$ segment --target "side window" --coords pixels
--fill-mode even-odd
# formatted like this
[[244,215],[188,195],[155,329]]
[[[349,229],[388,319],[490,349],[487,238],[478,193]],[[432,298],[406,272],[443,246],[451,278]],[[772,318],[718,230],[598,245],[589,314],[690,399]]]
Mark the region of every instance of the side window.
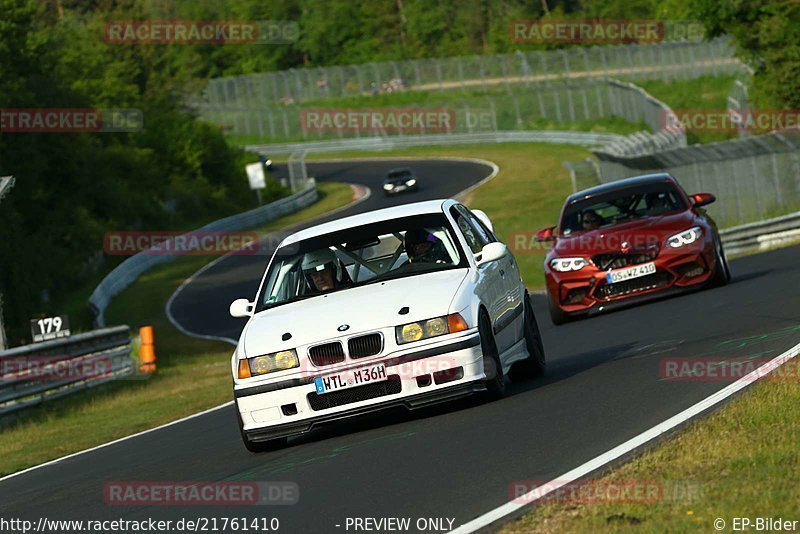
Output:
[[480,252],[483,246],[480,242],[477,233],[467,218],[460,211],[453,207],[451,213],[455,220],[469,247],[473,254]]
[[477,218],[462,205],[456,205],[453,209],[453,214],[473,253],[478,254],[486,244],[496,241],[494,237]]
[[470,219],[478,232],[484,239],[486,243],[497,242],[498,240],[496,237],[476,215],[467,209],[470,216]]

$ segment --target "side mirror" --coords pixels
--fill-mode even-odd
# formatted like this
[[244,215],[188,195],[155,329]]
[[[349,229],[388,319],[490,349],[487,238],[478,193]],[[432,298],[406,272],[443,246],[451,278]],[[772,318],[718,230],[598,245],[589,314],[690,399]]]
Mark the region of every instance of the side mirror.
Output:
[[492,232],[494,232],[493,225],[486,213],[481,210],[471,210],[474,215]]
[[708,193],[699,193],[689,196],[693,204],[693,207],[700,207],[708,205],[716,201],[716,197],[712,194]]
[[244,298],[234,300],[230,305],[229,310],[230,315],[235,318],[248,317],[252,316],[253,303]]
[[485,245],[479,253],[475,255],[476,262],[479,266],[489,262],[495,261],[505,256],[509,252],[505,244],[498,242],[493,242]]
[[548,227],[538,231],[535,238],[537,242],[547,242],[555,240],[555,227]]

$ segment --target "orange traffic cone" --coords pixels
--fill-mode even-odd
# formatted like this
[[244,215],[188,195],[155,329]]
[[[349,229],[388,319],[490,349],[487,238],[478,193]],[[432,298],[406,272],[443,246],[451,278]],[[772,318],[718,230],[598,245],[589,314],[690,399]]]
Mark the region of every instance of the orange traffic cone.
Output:
[[144,326],[140,328],[140,338],[141,344],[139,352],[141,364],[140,367],[140,372],[149,374],[156,371],[156,357],[154,349],[154,339],[152,326]]

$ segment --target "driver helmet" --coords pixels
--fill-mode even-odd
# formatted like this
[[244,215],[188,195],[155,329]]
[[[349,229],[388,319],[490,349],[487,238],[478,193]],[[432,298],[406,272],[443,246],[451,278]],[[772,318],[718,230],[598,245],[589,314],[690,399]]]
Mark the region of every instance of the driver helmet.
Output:
[[333,277],[334,283],[340,283],[342,280],[342,270],[341,263],[334,252],[328,248],[324,248],[319,250],[307,253],[304,255],[301,266],[302,271],[311,286],[314,287],[310,277],[311,273],[321,271],[328,269],[333,273]]
[[[435,263],[438,261],[444,261],[443,255],[444,251],[443,242],[432,233],[424,229],[413,229],[406,231],[404,238],[404,246],[409,259],[413,262],[426,262]],[[430,247],[426,247],[418,252],[419,245],[430,244]]]

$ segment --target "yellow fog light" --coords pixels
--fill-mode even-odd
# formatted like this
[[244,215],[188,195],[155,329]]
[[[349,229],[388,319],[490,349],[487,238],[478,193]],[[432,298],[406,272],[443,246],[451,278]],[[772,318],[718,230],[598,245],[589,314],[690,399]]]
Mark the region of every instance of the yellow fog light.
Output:
[[402,326],[400,335],[401,343],[404,343],[416,341],[423,337],[423,330],[421,326],[417,323],[412,323]]
[[447,333],[448,329],[447,327],[447,323],[443,317],[439,317],[437,318],[431,319],[425,322],[425,330],[427,337],[431,337],[441,335]]
[[268,373],[274,370],[274,363],[269,355],[264,355],[266,356],[261,356],[250,359],[250,368],[252,375],[259,375]]
[[299,361],[295,350],[291,349],[252,358],[249,359],[249,366],[252,376],[260,375],[293,368],[299,366]]
[[282,370],[289,369],[295,367],[299,365],[298,360],[296,354],[293,350],[289,350],[285,351],[282,351],[275,354],[274,359],[276,370]]
[[469,329],[461,314],[455,313],[447,316],[437,317],[422,321],[396,326],[395,329],[396,340],[399,345],[452,333],[460,332]]

